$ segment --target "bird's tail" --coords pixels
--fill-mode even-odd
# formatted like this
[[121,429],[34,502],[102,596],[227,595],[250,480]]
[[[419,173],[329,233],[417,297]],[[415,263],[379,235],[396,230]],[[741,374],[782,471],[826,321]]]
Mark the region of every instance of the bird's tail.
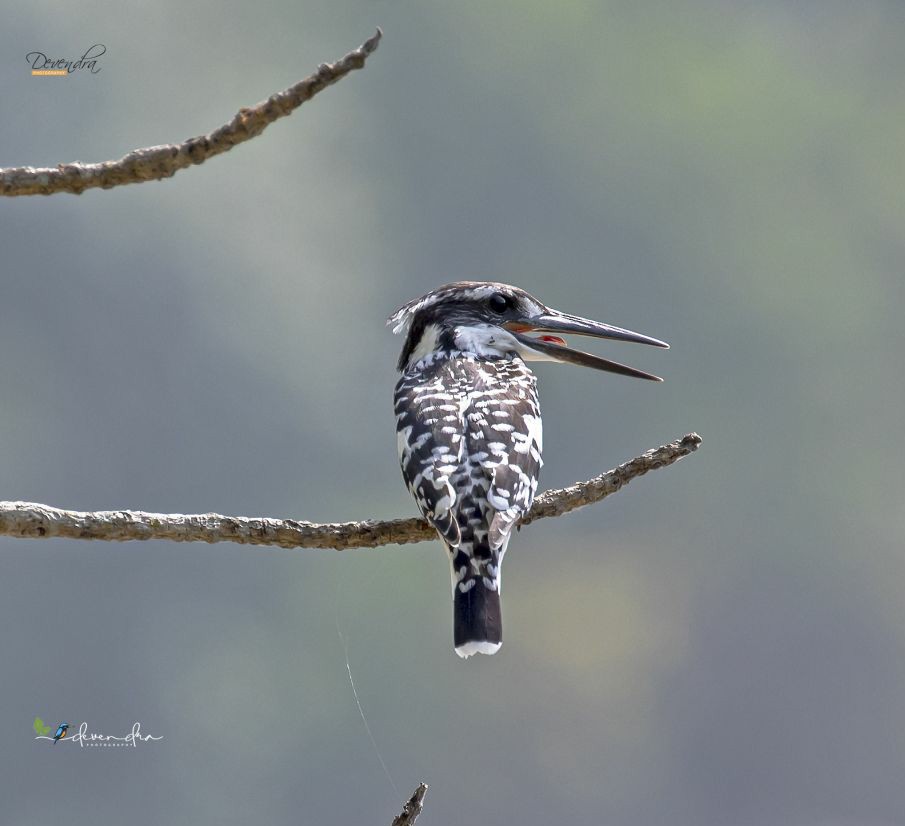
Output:
[[[502,642],[502,629],[499,566],[498,560],[482,560],[476,566],[473,560],[460,551],[453,560],[453,587],[454,643],[456,654],[465,659],[477,653],[492,655],[500,649]],[[464,570],[468,572],[464,575],[460,574]]]

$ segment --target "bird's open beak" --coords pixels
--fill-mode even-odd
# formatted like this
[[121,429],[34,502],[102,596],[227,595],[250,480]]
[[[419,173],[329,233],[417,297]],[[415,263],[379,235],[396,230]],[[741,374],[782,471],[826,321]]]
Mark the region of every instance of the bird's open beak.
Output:
[[669,345],[660,340],[627,330],[580,317],[548,309],[544,313],[507,322],[503,326],[523,345],[536,353],[537,358],[565,362],[623,375],[655,381],[663,381],[660,377],[581,351],[566,347],[566,341],[558,335],[542,335],[535,337],[524,334],[528,332],[542,333],[569,333],[645,344],[668,349]]

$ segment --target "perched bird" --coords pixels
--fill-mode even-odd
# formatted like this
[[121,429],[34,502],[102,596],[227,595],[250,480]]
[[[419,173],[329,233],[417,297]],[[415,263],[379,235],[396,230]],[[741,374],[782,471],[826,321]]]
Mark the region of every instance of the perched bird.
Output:
[[65,737],[69,727],[69,724],[64,722],[59,725],[57,729],[53,738],[54,744],[61,739]]
[[387,321],[395,333],[406,336],[397,367],[402,373],[394,393],[398,448],[403,477],[422,514],[435,529],[449,554],[452,570],[455,651],[460,657],[498,652],[502,642],[500,568],[512,530],[533,503],[542,461],[542,424],[534,375],[524,362],[533,360],[565,362],[659,382],[656,376],[567,347],[562,332],[668,347],[664,342],[620,328],[552,310],[521,289],[503,283],[462,281],[445,285],[400,307]]

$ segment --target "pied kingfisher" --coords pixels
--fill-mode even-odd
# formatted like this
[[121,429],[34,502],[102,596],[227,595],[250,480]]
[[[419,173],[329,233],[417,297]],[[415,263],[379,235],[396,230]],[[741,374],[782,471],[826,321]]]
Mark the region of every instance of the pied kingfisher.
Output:
[[498,652],[502,641],[500,569],[512,529],[533,503],[542,461],[542,424],[536,389],[536,378],[524,362],[532,360],[566,362],[659,382],[656,376],[568,347],[558,333],[571,333],[667,347],[664,342],[633,332],[550,309],[523,290],[503,283],[462,281],[445,285],[400,307],[387,321],[395,333],[406,336],[397,367],[402,373],[394,395],[399,455],[403,477],[422,514],[436,530],[449,554],[452,570],[455,651],[460,657]]

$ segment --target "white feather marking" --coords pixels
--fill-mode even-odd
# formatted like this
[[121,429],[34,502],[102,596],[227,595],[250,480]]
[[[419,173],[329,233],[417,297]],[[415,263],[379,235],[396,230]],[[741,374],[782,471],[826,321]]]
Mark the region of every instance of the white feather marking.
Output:
[[397,448],[398,456],[402,459],[409,450],[409,438],[413,428],[412,426],[408,426],[397,431]]
[[515,447],[516,451],[522,453],[528,453],[530,448],[535,447],[538,453],[542,453],[543,447],[543,440],[542,433],[543,427],[541,418],[527,413],[523,417],[523,422],[526,429],[526,437],[525,441]]
[[496,654],[501,649],[501,643],[494,643],[486,641],[471,641],[455,648],[456,654],[461,658],[466,659],[478,653],[488,655]]
[[[509,501],[498,494],[502,493],[492,487],[487,494],[487,499],[489,503],[494,509],[499,511],[508,509],[510,505]],[[508,495],[508,491],[504,492]]]
[[435,325],[429,323],[425,328],[417,344],[410,355],[408,362],[409,365],[415,364],[435,352],[437,347],[439,328]]
[[461,593],[466,593],[472,589],[476,585],[477,581],[476,579],[470,579],[463,582],[458,582],[458,588]]

